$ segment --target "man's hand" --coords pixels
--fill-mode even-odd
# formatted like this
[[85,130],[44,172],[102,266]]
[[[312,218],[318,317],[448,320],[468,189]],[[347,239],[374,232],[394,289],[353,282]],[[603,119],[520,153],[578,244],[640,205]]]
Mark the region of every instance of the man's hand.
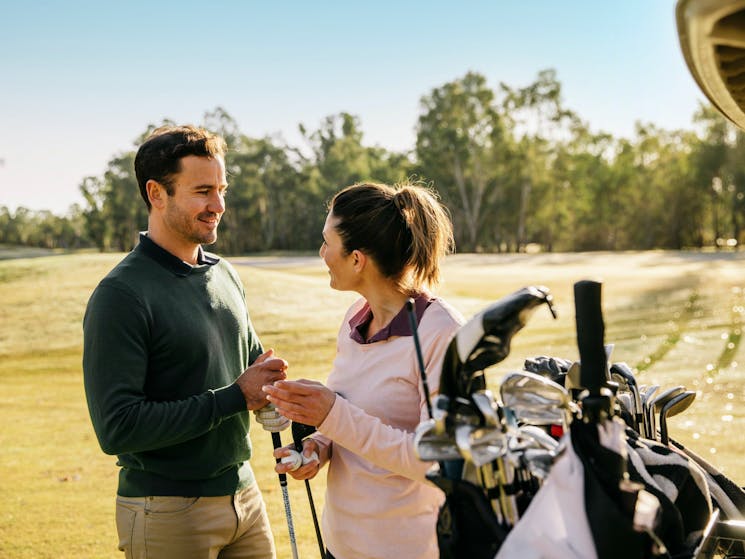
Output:
[[257,410],[267,405],[268,401],[265,394],[262,390],[263,386],[272,384],[276,381],[286,379],[287,362],[283,359],[274,357],[274,349],[270,349],[262,354],[237,378],[235,382],[240,388],[245,398],[248,410]]

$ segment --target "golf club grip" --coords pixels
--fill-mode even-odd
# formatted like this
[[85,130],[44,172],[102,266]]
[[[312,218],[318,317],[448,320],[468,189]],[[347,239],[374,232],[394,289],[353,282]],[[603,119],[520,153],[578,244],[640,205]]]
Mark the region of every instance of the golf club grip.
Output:
[[580,372],[580,379],[582,386],[588,390],[591,395],[598,395],[602,387],[606,386],[607,376],[607,361],[604,344],[604,325],[601,304],[601,283],[589,280],[583,280],[574,284],[577,340],[581,363]]
[[[271,432],[273,444],[274,451],[282,447],[281,436],[279,432]],[[278,473],[279,480],[282,487],[286,487],[287,483],[286,474],[282,473]],[[276,463],[280,463],[282,459],[278,458],[274,458]]]

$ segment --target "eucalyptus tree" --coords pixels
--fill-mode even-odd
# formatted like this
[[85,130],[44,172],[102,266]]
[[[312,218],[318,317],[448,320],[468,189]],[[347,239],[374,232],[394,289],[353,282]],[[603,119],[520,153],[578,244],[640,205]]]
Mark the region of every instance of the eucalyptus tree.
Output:
[[339,189],[364,180],[373,180],[368,150],[362,145],[363,135],[358,117],[345,112],[327,116],[316,130],[310,131],[300,124],[300,131],[311,153],[303,163],[316,167],[317,172],[309,175],[311,179],[317,181],[316,185],[328,198]]
[[290,156],[290,151],[279,138],[268,137],[256,139],[242,135],[228,154],[227,161],[229,187],[226,198],[227,210],[223,217],[217,246],[219,251],[232,254],[278,249],[302,248],[307,239],[309,216],[315,213],[312,208],[315,202],[307,200],[306,192],[301,187],[300,174]]
[[104,205],[106,201],[106,192],[103,178],[94,176],[90,176],[84,178],[79,187],[87,206],[82,211],[82,217],[85,224],[87,238],[97,247],[99,251],[104,251],[110,248],[110,233],[111,225],[104,212]]
[[[318,128],[312,131],[300,124],[300,131],[306,143],[306,149],[295,151],[304,179],[300,187],[319,200],[318,212],[321,228],[325,217],[327,203],[336,192],[349,185],[364,181],[382,182],[390,184],[405,181],[411,173],[412,165],[408,154],[389,151],[381,146],[364,146],[360,118],[345,112],[341,112],[326,117]],[[314,240],[320,239],[320,228],[312,234]]]
[[[523,162],[519,167],[519,194],[517,198],[515,233],[518,250],[522,250],[532,236],[531,231],[532,224],[539,228],[542,224],[555,222],[565,209],[557,205],[550,205],[548,201],[558,203],[561,198],[556,191],[563,185],[552,176],[552,170],[557,156],[562,150],[562,144],[570,140],[572,136],[582,125],[575,113],[564,106],[561,85],[554,69],[547,69],[539,72],[534,82],[523,88],[513,88],[501,83],[502,111],[515,141],[516,157]],[[553,240],[554,232],[550,231],[549,236]]]
[[146,207],[141,197],[134,170],[135,151],[129,151],[120,154],[109,161],[104,176],[104,180],[106,196],[103,211],[106,218],[110,223],[110,239],[112,249],[120,251],[129,251],[136,245],[139,231],[147,229],[148,216]]
[[743,229],[745,225],[745,134],[724,117],[710,105],[702,105],[694,116],[694,120],[702,128],[700,140],[695,151],[695,167],[701,189],[708,193],[710,204],[711,225],[714,242],[726,239],[734,239],[739,244],[743,242]]
[[712,106],[702,104],[694,116],[694,121],[701,129],[699,141],[695,145],[693,154],[695,175],[701,194],[709,203],[708,221],[711,232],[707,235],[706,242],[714,243],[726,236],[728,209],[728,194],[734,191],[732,168],[732,153],[737,137],[734,126]]
[[494,91],[488,87],[484,76],[469,71],[464,77],[435,88],[420,99],[420,114],[417,125],[416,155],[421,174],[433,183],[452,213],[457,242],[462,249],[469,251],[481,249],[494,243],[492,233],[500,228],[498,224],[509,214],[503,203],[504,172],[510,156],[508,142],[503,121],[496,104]]

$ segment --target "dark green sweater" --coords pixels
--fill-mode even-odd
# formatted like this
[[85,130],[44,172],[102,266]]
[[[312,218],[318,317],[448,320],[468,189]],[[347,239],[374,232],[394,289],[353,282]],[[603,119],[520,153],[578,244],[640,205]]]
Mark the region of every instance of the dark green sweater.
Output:
[[234,269],[226,262],[200,250],[200,264],[192,268],[141,234],[140,244],[101,281],[89,300],[84,320],[84,380],[89,412],[100,444],[105,453],[118,455],[120,470],[118,493],[123,496],[210,496],[229,495],[253,482],[253,474],[248,463],[252,451],[248,435],[249,417],[244,397],[234,380],[263,351],[247,314],[242,284]]

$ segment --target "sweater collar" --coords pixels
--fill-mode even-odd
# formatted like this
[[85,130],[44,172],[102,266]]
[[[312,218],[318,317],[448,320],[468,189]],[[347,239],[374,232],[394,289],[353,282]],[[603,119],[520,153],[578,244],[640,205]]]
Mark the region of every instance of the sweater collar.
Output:
[[[137,248],[153,259],[161,265],[176,275],[183,277],[187,276],[193,271],[194,267],[177,257],[160,246],[150,239],[146,232],[141,232],[139,236],[139,244]],[[205,252],[200,245],[198,251],[197,264],[211,266],[219,262],[219,257],[213,254]]]
[[[383,328],[368,339],[365,339],[364,334],[373,317],[369,304],[365,302],[362,308],[349,320],[350,332],[350,338],[360,344],[371,344],[379,341],[383,341],[395,336],[412,336],[413,334],[407,310],[405,304],[395,317]],[[428,294],[420,293],[414,299],[414,309],[417,320],[417,324],[420,322],[425,310],[432,302],[434,298]]]

